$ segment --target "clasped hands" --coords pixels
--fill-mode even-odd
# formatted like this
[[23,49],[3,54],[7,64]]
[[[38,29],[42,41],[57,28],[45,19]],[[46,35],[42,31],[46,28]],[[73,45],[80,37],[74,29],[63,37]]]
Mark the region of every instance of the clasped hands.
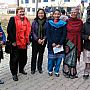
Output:
[[44,45],[44,43],[45,39],[38,39],[38,43],[42,45]]

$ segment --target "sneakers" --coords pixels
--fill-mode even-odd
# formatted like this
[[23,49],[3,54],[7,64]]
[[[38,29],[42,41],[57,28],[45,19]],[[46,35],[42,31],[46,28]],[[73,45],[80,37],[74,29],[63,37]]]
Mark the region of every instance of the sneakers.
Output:
[[59,77],[59,73],[55,73],[55,76],[58,77]]
[[[53,74],[53,72],[48,72],[49,76],[52,76]],[[55,73],[55,76],[58,77],[59,77],[59,73]]]
[[48,75],[51,76],[54,74],[52,72],[48,72]]

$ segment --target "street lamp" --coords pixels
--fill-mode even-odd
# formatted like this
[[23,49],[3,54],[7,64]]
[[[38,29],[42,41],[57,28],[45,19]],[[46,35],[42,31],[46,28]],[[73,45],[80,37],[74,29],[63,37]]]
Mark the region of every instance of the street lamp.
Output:
[[17,6],[19,6],[19,0],[17,0]]
[[36,13],[38,9],[38,0],[36,0]]

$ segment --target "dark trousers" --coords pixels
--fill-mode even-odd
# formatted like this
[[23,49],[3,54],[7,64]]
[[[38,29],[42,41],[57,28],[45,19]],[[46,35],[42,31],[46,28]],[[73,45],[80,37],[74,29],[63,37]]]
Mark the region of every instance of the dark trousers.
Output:
[[[31,66],[31,71],[35,70],[34,71],[36,70],[36,60],[37,62],[37,68],[38,70],[42,70],[42,65],[43,59],[43,55],[45,48],[46,44],[42,45],[41,45],[36,42],[32,42],[32,53]],[[37,58],[37,54],[38,56],[38,61]]]
[[12,47],[12,49],[10,55],[10,68],[12,75],[17,75],[18,69],[19,66],[19,72],[23,71],[25,66],[27,62],[27,49],[19,49],[16,47]]

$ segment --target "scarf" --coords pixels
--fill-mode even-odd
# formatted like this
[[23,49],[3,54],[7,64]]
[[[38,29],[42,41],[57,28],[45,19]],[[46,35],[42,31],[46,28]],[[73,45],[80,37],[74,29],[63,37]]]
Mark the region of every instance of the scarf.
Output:
[[81,19],[75,18],[76,19],[71,18],[66,22],[68,22],[67,25],[67,38],[77,47],[78,51],[78,59],[80,59],[80,54],[82,50],[81,44],[82,44],[81,36],[81,32],[83,25],[83,21],[82,23]]
[[53,20],[49,20],[50,25],[56,28],[64,27],[63,26],[67,23],[61,20],[59,20],[56,24]]
[[24,17],[23,23],[21,20],[18,16],[13,17],[15,18],[16,30],[16,43],[18,47],[18,48],[25,49],[27,44],[29,43],[29,37],[31,29],[30,23],[26,17]]
[[43,25],[44,27],[45,21],[45,19],[40,20],[39,18],[38,20],[38,26],[39,24],[38,28],[39,26],[38,31],[38,37],[42,39],[43,39],[44,35],[44,30],[45,32]]

